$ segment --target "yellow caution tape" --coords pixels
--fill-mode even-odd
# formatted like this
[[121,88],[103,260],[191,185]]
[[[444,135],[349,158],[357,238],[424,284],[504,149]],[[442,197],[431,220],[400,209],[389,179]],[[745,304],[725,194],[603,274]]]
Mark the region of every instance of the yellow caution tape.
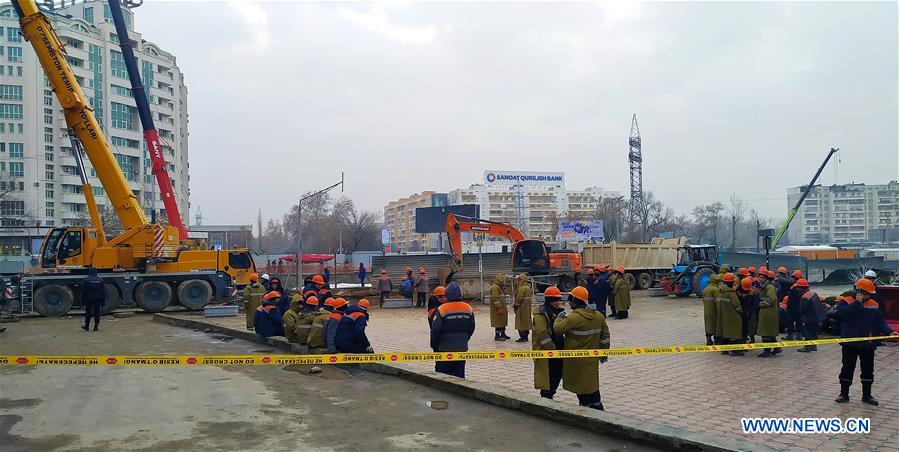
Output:
[[197,365],[204,366],[313,364],[317,365],[385,362],[390,363],[444,361],[507,360],[573,358],[589,358],[699,353],[791,347],[867,341],[887,339],[896,339],[896,335],[872,337],[788,341],[767,343],[717,345],[681,345],[579,350],[500,350],[457,352],[399,352],[364,354],[321,354],[299,355],[294,354],[214,355],[87,355],[83,356],[29,355],[0,355],[0,366],[29,365],[117,366],[164,366]]

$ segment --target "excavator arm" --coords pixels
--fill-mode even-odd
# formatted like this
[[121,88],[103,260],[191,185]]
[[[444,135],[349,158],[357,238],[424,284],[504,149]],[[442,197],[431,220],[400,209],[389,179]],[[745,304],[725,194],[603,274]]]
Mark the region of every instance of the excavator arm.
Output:
[[506,238],[514,244],[525,239],[525,237],[519,230],[508,224],[453,214],[448,214],[445,227],[453,260],[453,267],[454,272],[462,269],[461,232],[472,232]]

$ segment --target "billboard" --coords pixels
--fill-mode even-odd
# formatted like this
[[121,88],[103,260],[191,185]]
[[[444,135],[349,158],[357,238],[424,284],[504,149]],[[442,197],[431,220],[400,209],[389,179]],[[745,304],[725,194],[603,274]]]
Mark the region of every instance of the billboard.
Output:
[[500,186],[510,186],[519,185],[531,187],[565,186],[564,173],[559,172],[525,171],[508,171],[486,170],[484,173],[484,182],[487,187]]
[[448,193],[432,193],[431,196],[431,207],[442,207],[448,205]]
[[386,228],[382,228],[381,233],[381,241],[382,245],[386,245],[389,246],[390,242],[390,231]]
[[561,242],[564,241],[604,241],[603,224],[602,220],[592,221],[575,221],[561,220],[557,240]]
[[445,232],[446,216],[451,213],[475,218],[479,216],[479,205],[473,204],[466,204],[462,205],[454,205],[439,207],[416,208],[415,217],[415,233],[441,233]]

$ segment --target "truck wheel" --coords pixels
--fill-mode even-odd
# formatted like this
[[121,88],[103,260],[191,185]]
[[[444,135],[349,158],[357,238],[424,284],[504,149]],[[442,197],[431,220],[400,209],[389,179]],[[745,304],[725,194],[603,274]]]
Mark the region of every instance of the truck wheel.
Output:
[[135,290],[135,297],[137,305],[147,312],[160,312],[166,308],[172,301],[172,291],[171,286],[167,283],[159,281],[146,281],[139,284]]
[[114,284],[104,284],[105,303],[101,308],[101,315],[111,314],[120,303],[120,297],[119,292],[117,288]]
[[47,317],[58,317],[63,315],[71,309],[74,302],[74,298],[72,290],[68,287],[60,285],[49,285],[38,288],[34,295],[33,302],[34,309],[41,315]]
[[208,282],[201,280],[191,280],[180,283],[177,289],[178,300],[181,305],[190,310],[199,310],[206,306],[212,299],[212,290],[211,286]]
[[709,279],[712,275],[714,273],[712,269],[707,267],[705,267],[696,271],[692,279],[692,286],[693,292],[696,296],[701,297],[704,289],[707,284]]
[[647,272],[642,272],[637,275],[636,281],[636,285],[637,289],[647,289],[652,286],[653,278],[651,274]]
[[636,278],[633,274],[629,273],[625,273],[624,277],[626,278],[630,290],[634,289],[636,285]]
[[563,276],[559,278],[558,285],[558,289],[562,292],[569,292],[576,287],[576,282],[574,278],[567,276]]

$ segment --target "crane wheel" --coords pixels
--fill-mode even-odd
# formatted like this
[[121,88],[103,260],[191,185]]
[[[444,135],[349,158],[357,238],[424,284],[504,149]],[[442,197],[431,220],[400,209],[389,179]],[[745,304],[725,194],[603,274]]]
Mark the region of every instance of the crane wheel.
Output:
[[179,284],[177,290],[178,301],[181,305],[190,310],[199,310],[206,306],[212,299],[212,289],[210,284],[206,281],[194,279],[186,281]]
[[146,312],[161,312],[172,302],[172,288],[168,283],[160,281],[146,281],[139,284],[135,290],[135,299],[139,307]]
[[73,292],[69,287],[60,285],[47,285],[39,288],[35,291],[33,299],[33,306],[36,311],[43,316],[48,317],[58,317],[63,315],[69,311],[72,307],[74,302]]
[[105,303],[101,308],[101,315],[104,315],[112,313],[120,303],[121,299],[119,292],[117,288],[114,284],[104,284]]

